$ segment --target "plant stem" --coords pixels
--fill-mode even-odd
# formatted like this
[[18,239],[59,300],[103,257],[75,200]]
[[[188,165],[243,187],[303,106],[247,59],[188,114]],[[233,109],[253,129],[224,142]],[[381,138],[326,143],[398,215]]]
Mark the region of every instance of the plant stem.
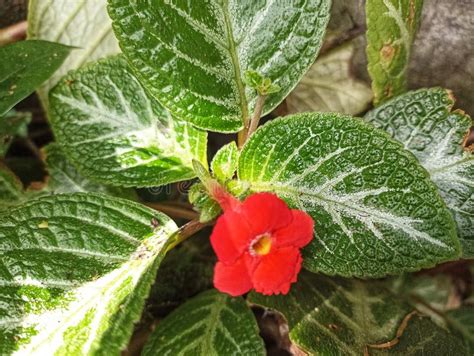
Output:
[[248,135],[249,125],[249,120],[245,120],[247,121],[244,121],[244,128],[240,131],[238,133],[238,147],[240,150],[244,144]]
[[250,126],[247,133],[246,140],[250,137],[257,128],[262,114],[266,97],[266,95],[259,95],[257,99],[253,115],[250,122]]
[[176,234],[176,238],[175,239],[169,246],[167,250],[169,251],[170,250],[190,237],[205,227],[213,224],[213,222],[205,223],[201,223],[198,218],[190,221],[181,227],[179,229]]
[[25,38],[26,34],[27,26],[27,21],[23,21],[18,23],[17,23],[3,29],[0,29],[0,46],[15,42],[24,38]]
[[197,219],[200,215],[194,211],[175,204],[163,203],[145,203],[147,206],[164,213],[172,217],[177,218],[183,218],[189,220]]

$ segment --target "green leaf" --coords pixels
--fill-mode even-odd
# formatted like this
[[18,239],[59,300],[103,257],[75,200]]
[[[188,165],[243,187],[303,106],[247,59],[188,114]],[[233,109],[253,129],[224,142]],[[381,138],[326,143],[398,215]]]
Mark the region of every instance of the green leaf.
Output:
[[220,293],[215,290],[210,290],[201,294],[179,307],[163,320],[159,324],[150,338],[143,351],[143,356],[160,355],[168,354],[173,355],[265,355],[265,350],[263,342],[259,336],[259,331],[254,316],[242,298],[233,298],[227,295]]
[[19,179],[15,175],[8,167],[1,163],[0,164],[0,211],[4,210],[10,207],[19,203],[24,199],[23,185]]
[[175,119],[166,111],[144,90],[135,78],[125,60],[119,55],[84,67],[69,74],[50,92],[50,118],[56,138],[65,154],[84,176],[89,177],[106,184],[142,187],[156,186],[189,179],[195,176],[192,167],[192,160],[196,159],[207,165],[206,150],[206,133],[198,130],[186,123]]
[[[298,281],[286,296],[266,296],[252,292],[248,298],[249,302],[279,311],[286,317],[290,330],[290,340],[311,355],[360,355],[389,354],[393,353],[393,348],[380,350],[367,346],[386,343],[395,339],[399,330],[403,331],[399,348],[410,352],[411,346],[423,348],[427,339],[433,344],[438,340],[458,351],[464,349],[457,338],[450,335],[427,318],[423,318],[425,339],[418,340],[414,331],[420,332],[417,316],[408,316],[413,309],[385,288],[383,282],[373,281],[367,282],[355,279],[330,278],[304,271],[299,276]],[[403,320],[408,321],[408,328],[403,330]],[[405,346],[408,342],[409,348]],[[368,353],[363,353],[367,349]]]
[[170,235],[178,228],[169,218],[157,212],[130,201],[92,193],[49,196],[31,201],[9,211],[0,217],[0,283],[2,290],[0,309],[0,354],[5,355],[15,351],[19,354],[38,355],[111,355],[118,354],[125,347],[132,332],[134,322],[139,319],[144,302],[166,249]]
[[216,262],[216,256],[209,242],[209,231],[203,230],[167,253],[165,258],[160,266],[159,277],[156,282],[152,287],[147,303],[153,311],[153,315],[161,315],[165,312],[169,313],[170,309],[174,309],[188,299],[203,291],[213,287],[213,282],[214,266]]
[[22,137],[27,137],[27,127],[31,120],[31,113],[25,112],[17,112],[11,109],[4,117],[0,119],[0,157],[4,157],[6,154],[15,136]]
[[37,91],[44,106],[48,107],[48,93],[69,70],[80,68],[85,63],[94,61],[109,55],[119,53],[118,43],[113,33],[111,22],[106,10],[106,0],[83,1],[57,0],[52,1],[36,0],[30,0],[28,11],[28,39],[39,39],[63,43],[77,48],[63,64],[56,73],[51,76]]
[[465,346],[472,356],[474,349],[474,306],[470,305],[466,305],[454,310],[448,311],[446,315],[451,330],[459,335],[463,338]]
[[409,322],[399,342],[389,349],[369,349],[371,355],[390,355],[409,356],[432,355],[449,355],[470,356],[469,352],[464,346],[460,338],[437,325],[431,321],[429,317],[424,317],[416,314]]
[[252,191],[272,191],[287,201],[291,206],[308,212],[315,221],[315,238],[305,250],[305,267],[313,271],[346,276],[377,277],[430,267],[440,262],[457,258],[460,249],[452,217],[427,173],[419,164],[415,157],[385,133],[360,120],[337,114],[308,113],[290,116],[270,122],[257,130],[244,147],[240,155],[238,173],[239,178],[249,183]]
[[351,43],[339,47],[318,58],[286,100],[290,113],[315,111],[320,112],[338,112],[353,115],[363,112],[368,106],[372,99],[372,92],[366,83],[355,78],[351,72],[351,59],[354,53],[354,45]]
[[406,74],[412,45],[417,28],[420,21],[423,0],[367,0],[366,5],[367,29],[367,47],[368,69],[372,82],[372,89],[374,93],[374,103],[378,104],[393,96],[397,96],[406,90]]
[[454,102],[451,92],[441,88],[432,88],[413,91],[402,95],[371,111],[365,116],[366,120],[376,126],[385,130],[396,139],[404,143],[404,147],[412,152],[429,172],[432,180],[438,186],[441,195],[454,216],[457,224],[457,231],[463,247],[463,257],[474,257],[474,155],[472,151],[463,147],[463,143],[472,125],[472,119],[460,111],[450,112]]
[[211,163],[211,168],[214,175],[219,181],[223,183],[230,179],[232,179],[235,173],[237,168],[238,162],[239,151],[234,141],[220,148],[218,152],[215,155]]
[[56,43],[44,41],[22,41],[0,47],[0,117],[6,114],[17,103],[29,95],[41,84],[55,72],[69,54],[72,48]]
[[102,193],[118,197],[127,198],[131,200],[136,200],[136,195],[133,190],[117,187],[113,187],[98,183],[87,178],[80,174],[77,170],[67,159],[58,145],[53,142],[43,149],[45,156],[45,162],[49,174],[46,191],[54,194],[58,194],[80,192],[93,192]]
[[201,223],[206,223],[214,220],[217,216],[221,214],[222,210],[219,204],[215,200],[211,199],[207,190],[202,183],[195,183],[190,189],[188,195],[189,202],[193,205],[194,209],[200,213],[200,219],[199,219]]
[[239,0],[184,2],[162,0],[142,2],[123,0],[109,0],[109,11],[117,38],[123,51],[149,90],[171,112],[201,128],[221,132],[234,132],[240,130],[254,108],[257,97],[256,91],[250,87],[245,87],[243,81],[244,73],[248,70],[253,70],[268,78],[282,89],[266,99],[264,113],[268,113],[280,103],[296,84],[314,60],[319,50],[329,17],[330,0],[314,0],[294,2]]

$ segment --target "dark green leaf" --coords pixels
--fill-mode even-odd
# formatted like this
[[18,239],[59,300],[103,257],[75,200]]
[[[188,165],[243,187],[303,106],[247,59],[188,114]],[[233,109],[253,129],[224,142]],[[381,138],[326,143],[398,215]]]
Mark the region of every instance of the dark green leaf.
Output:
[[11,110],[4,117],[0,119],[0,157],[4,157],[9,149],[11,143],[16,136],[21,137],[27,137],[27,127],[31,120],[31,113],[23,112],[18,112]]
[[[386,289],[383,282],[352,279],[331,278],[306,272],[300,274],[298,283],[293,286],[289,294],[285,296],[265,296],[255,293],[250,294],[249,301],[281,312],[286,318],[289,324],[291,341],[311,355],[364,355],[395,354],[405,352],[410,355],[415,355],[417,350],[435,350],[434,346],[442,347],[441,350],[447,350],[451,347],[462,355],[464,350],[460,340],[435,324],[428,318],[408,315],[413,311],[412,307]],[[395,347],[379,349],[368,346],[383,344],[393,341],[401,331],[400,341]],[[449,353],[438,353],[443,356]],[[406,328],[404,321],[408,323]]]
[[466,305],[454,310],[448,311],[446,314],[448,324],[451,330],[459,335],[463,338],[466,349],[467,348],[471,356],[474,352],[474,306],[470,305],[471,306]]
[[420,162],[429,172],[432,180],[438,187],[442,197],[453,214],[457,224],[458,235],[462,243],[464,257],[474,257],[474,155],[472,151],[463,147],[464,141],[472,125],[472,119],[460,111],[450,112],[454,102],[451,92],[441,88],[432,88],[414,91],[395,98],[367,114],[365,119],[377,127],[383,129],[396,139],[402,142],[405,148],[413,152]]
[[122,56],[116,56],[88,65],[69,74],[50,92],[50,118],[56,138],[65,154],[84,176],[108,184],[132,187],[157,186],[193,178],[192,160],[195,159],[207,166],[206,147],[207,134],[194,128],[190,124],[175,119],[152,98],[138,82]]
[[9,168],[4,165],[0,163],[0,211],[4,210],[9,207],[17,204],[21,202],[24,198],[23,185],[19,179],[11,172]]
[[315,221],[315,239],[304,251],[306,269],[345,276],[377,277],[430,267],[444,261],[459,258],[460,250],[453,218],[428,175],[413,155],[382,131],[358,119],[336,114],[309,113],[290,116],[270,122],[257,130],[243,148],[239,160],[238,177],[249,184],[252,191],[271,191],[285,199],[291,206],[308,212]]
[[72,47],[65,46],[57,43],[37,40],[30,40],[28,41],[23,41],[0,47],[0,117],[6,114],[13,106],[33,92],[36,88],[50,77],[61,65],[70,52]]
[[254,316],[242,298],[233,298],[225,294],[221,294],[214,289],[201,294],[182,305],[160,322],[155,331],[151,336],[143,351],[143,356],[162,355],[166,354],[175,355],[265,355],[265,349],[262,341],[258,334],[258,328]]
[[423,0],[366,0],[367,31],[367,48],[368,68],[372,81],[372,89],[374,93],[374,103],[377,104],[391,97],[403,93],[406,89],[406,73],[413,41],[420,20]]
[[436,355],[446,355],[469,356],[468,350],[464,346],[460,338],[432,322],[429,317],[416,315],[411,318],[398,343],[392,347],[381,349],[370,349],[370,355],[388,355],[411,356]]
[[109,12],[113,20],[113,26],[121,47],[146,86],[159,101],[174,114],[191,122],[200,128],[223,132],[235,132],[242,128],[243,120],[248,120],[257,98],[257,92],[250,87],[245,88],[243,81],[245,71],[253,70],[268,78],[282,89],[266,98],[264,113],[268,113],[281,102],[313,62],[319,50],[329,17],[330,0],[316,0],[289,2],[283,1],[228,0],[194,1],[147,1],[109,0]]

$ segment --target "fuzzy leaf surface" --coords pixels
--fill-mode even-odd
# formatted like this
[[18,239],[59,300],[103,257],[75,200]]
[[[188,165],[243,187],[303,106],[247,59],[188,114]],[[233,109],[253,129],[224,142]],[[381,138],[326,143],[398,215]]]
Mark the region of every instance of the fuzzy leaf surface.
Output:
[[207,133],[193,128],[190,124],[173,118],[138,82],[123,57],[119,55],[91,64],[73,72],[63,78],[50,95],[50,118],[55,135],[63,151],[80,172],[86,176],[107,184],[141,187],[161,185],[193,178],[192,160],[195,159],[207,165],[206,148]]
[[272,121],[257,130],[243,148],[239,159],[238,178],[249,183],[252,192],[266,191],[273,192],[288,202],[291,206],[308,212],[315,221],[315,239],[304,249],[305,267],[313,271],[346,276],[377,277],[408,271],[416,271],[459,256],[460,250],[453,218],[428,175],[413,155],[382,131],[360,120],[337,114],[310,113],[290,116]]
[[454,101],[452,95],[448,90],[440,88],[430,88],[410,92],[393,99],[368,113],[364,118],[375,126],[385,130],[396,139],[404,144],[404,148],[413,152],[420,162],[429,172],[432,180],[438,187],[442,197],[451,211],[456,221],[458,234],[462,244],[464,257],[474,257],[474,159],[473,148],[465,148],[463,144],[473,123],[471,118],[460,111],[451,111]]
[[47,186],[46,191],[55,194],[59,194],[81,192],[96,192],[129,199],[136,200],[136,194],[130,189],[125,188],[108,186],[91,180],[83,176],[67,159],[57,143],[49,143],[43,150],[47,170],[49,174],[47,181]]
[[77,193],[65,195],[55,195],[30,201],[7,212],[0,216],[0,301],[0,354],[5,355],[13,353],[33,355],[51,354],[58,355],[103,355],[118,354],[126,345],[133,329],[133,325],[138,319],[171,235],[178,228],[168,217],[130,201],[91,193]]
[[213,158],[211,164],[211,168],[213,173],[219,181],[224,182],[228,180],[233,178],[237,168],[238,162],[239,151],[234,141],[220,148]]
[[177,1],[145,1],[109,0],[109,10],[115,32],[122,50],[137,71],[139,77],[156,98],[177,117],[184,118],[200,128],[222,132],[234,132],[239,130],[253,109],[257,96],[256,91],[243,83],[244,72],[253,70],[268,78],[282,89],[267,98],[264,112],[269,112],[279,104],[291,90],[314,61],[320,47],[329,17],[330,0],[266,1],[245,0]]
[[[389,355],[393,354],[408,355],[420,355],[417,350],[434,352],[438,346],[442,350],[456,350],[456,354],[465,355],[465,350],[460,340],[437,325],[428,318],[421,318],[415,315],[408,319],[408,324],[404,329],[403,322],[413,308],[399,299],[384,287],[383,283],[376,281],[365,282],[357,279],[330,278],[305,271],[300,274],[298,283],[294,285],[287,296],[266,296],[252,292],[249,297],[250,302],[279,311],[287,320],[290,330],[290,340],[310,355]],[[368,346],[381,344],[394,340],[399,330],[402,331],[400,341],[395,347],[379,349]],[[447,352],[438,354],[452,354]]]
[[372,82],[372,88],[374,95],[374,104],[378,104],[393,96],[397,96],[405,91],[407,83],[406,73],[410,56],[411,48],[420,20],[423,0],[367,0],[366,5],[367,31],[367,47],[368,69]]
[[45,40],[58,42],[76,47],[72,56],[67,58],[57,72],[52,75],[42,86],[38,88],[38,93],[44,107],[48,107],[48,93],[68,71],[79,68],[87,62],[91,62],[109,55],[119,53],[119,47],[112,30],[111,21],[106,10],[106,0],[95,0],[91,1],[83,0],[56,0],[52,1],[36,0],[30,0],[28,12],[28,38]]
[[266,355],[263,342],[259,335],[257,324],[254,316],[242,297],[234,298],[213,289],[202,293],[179,307],[163,320],[159,324],[150,338],[143,351],[143,356],[157,356],[167,354],[180,355]]
[[16,104],[32,93],[41,84],[45,81],[58,69],[69,54],[72,48],[58,43],[36,40],[22,41],[0,47],[0,117],[6,114]]
[[20,202],[24,199],[23,185],[13,172],[7,167],[4,164],[0,163],[0,211],[4,210],[7,208]]

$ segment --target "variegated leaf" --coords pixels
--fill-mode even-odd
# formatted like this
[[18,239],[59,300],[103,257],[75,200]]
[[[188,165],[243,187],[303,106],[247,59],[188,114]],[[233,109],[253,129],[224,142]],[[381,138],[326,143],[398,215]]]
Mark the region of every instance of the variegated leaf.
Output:
[[471,148],[464,148],[463,143],[473,124],[472,119],[460,111],[450,112],[454,102],[451,92],[441,88],[430,89],[422,89],[404,94],[369,112],[365,118],[374,125],[385,130],[392,136],[403,143],[405,148],[414,153],[430,174],[433,181],[438,187],[443,198],[453,214],[457,223],[457,230],[463,246],[463,257],[474,257],[474,155]]
[[47,193],[59,194],[81,192],[93,192],[102,193],[114,196],[136,200],[136,193],[131,189],[109,186],[92,181],[80,174],[77,170],[67,159],[57,143],[49,143],[43,150],[47,170],[49,174],[44,192]]
[[460,249],[453,218],[428,175],[413,155],[386,134],[361,120],[337,114],[308,113],[290,116],[275,120],[258,129],[243,148],[239,159],[238,178],[249,183],[251,191],[271,191],[285,199],[291,206],[307,211],[315,221],[315,239],[304,251],[306,269],[345,276],[379,277],[404,271],[414,271],[459,257]]
[[220,182],[225,182],[233,177],[236,171],[238,163],[238,159],[239,151],[234,141],[220,148],[213,158],[211,164],[211,168],[213,173]]
[[125,347],[132,332],[134,323],[139,319],[145,299],[154,280],[157,269],[166,250],[170,235],[178,228],[167,216],[129,201],[93,193],[75,194],[50,196],[31,201],[0,215],[0,354],[35,355],[116,355]]
[[392,97],[403,93],[406,89],[406,73],[410,56],[411,48],[421,16],[423,0],[366,0],[367,33],[367,47],[368,69],[372,82],[372,88],[374,95],[374,103],[378,104]]
[[140,187],[161,185],[193,178],[192,160],[196,159],[207,166],[206,147],[207,134],[194,128],[189,124],[174,118],[158,104],[138,82],[124,59],[119,55],[86,66],[65,76],[50,95],[50,118],[56,138],[65,154],[83,175],[107,184]]
[[198,127],[219,132],[234,132],[240,129],[254,107],[257,96],[255,89],[243,86],[243,74],[248,70],[253,70],[272,80],[282,90],[269,96],[266,101],[264,112],[269,112],[279,104],[295,85],[314,60],[320,47],[329,17],[330,0],[287,1],[245,0],[178,1],[174,0],[145,1],[109,0],[109,12],[113,20],[113,26],[121,47],[146,86],[161,103],[174,114],[191,122]]
[[56,73],[37,90],[44,107],[48,107],[48,92],[69,70],[79,68],[84,64],[112,54],[119,53],[119,48],[112,30],[111,22],[106,10],[106,0],[56,0],[52,1],[38,0],[30,0],[28,12],[28,38],[45,40],[63,43],[77,48],[71,56],[67,59]]
[[259,336],[259,332],[255,318],[243,299],[230,297],[215,290],[211,290],[202,293],[179,307],[163,320],[159,324],[150,338],[143,351],[143,356],[180,355],[266,355],[263,341]]

